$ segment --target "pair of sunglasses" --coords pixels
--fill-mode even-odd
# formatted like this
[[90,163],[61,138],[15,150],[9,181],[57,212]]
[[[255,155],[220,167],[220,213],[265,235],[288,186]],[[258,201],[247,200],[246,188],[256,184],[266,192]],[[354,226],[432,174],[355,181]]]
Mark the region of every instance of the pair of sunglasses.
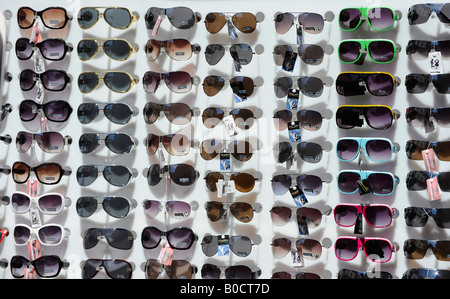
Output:
[[23,153],[27,152],[32,146],[35,141],[38,145],[44,152],[53,154],[62,152],[64,150],[65,146],[69,146],[72,142],[72,138],[69,136],[64,136],[58,132],[31,133],[23,131],[18,131],[16,138],[16,147],[19,153]]
[[296,150],[297,154],[301,157],[303,161],[310,163],[317,163],[321,161],[323,153],[323,151],[329,151],[329,148],[323,148],[320,144],[312,142],[298,142],[294,150],[293,146],[290,142],[286,141],[284,142],[280,142],[274,145],[273,150],[274,156],[277,163],[283,163],[291,159],[295,155],[294,151]]
[[61,29],[65,27],[70,20],[72,20],[72,16],[70,16],[65,8],[61,7],[49,7],[41,11],[36,11],[29,7],[19,7],[17,14],[17,20],[18,24],[21,29],[27,29],[31,28],[39,16],[44,26],[50,29]]
[[55,38],[49,38],[40,42],[36,43],[27,38],[19,38],[16,42],[15,47],[16,55],[19,60],[27,60],[31,58],[36,50],[40,50],[39,51],[42,57],[50,61],[59,61],[64,59],[67,53],[73,52],[73,48],[66,43],[63,39]]
[[450,127],[450,108],[444,107],[436,108],[414,107],[408,107],[406,110],[406,114],[405,116],[408,124],[417,127],[425,127],[429,126],[434,127],[434,120],[440,127]]
[[260,20],[259,16],[255,16],[254,14],[247,12],[241,12],[230,15],[225,13],[217,12],[211,12],[206,15],[205,20],[205,26],[207,31],[212,34],[215,34],[221,31],[222,28],[227,24],[231,23],[241,32],[247,34],[254,32],[257,24]]
[[131,90],[131,88],[139,82],[139,79],[131,77],[133,76],[127,72],[117,71],[108,71],[104,72],[84,72],[79,75],[78,80],[78,85],[81,92],[85,94],[89,93],[95,90],[99,85],[102,79],[104,83],[111,91],[118,93],[125,93]]
[[316,175],[302,174],[298,175],[292,174],[281,174],[277,175],[274,175],[271,181],[271,186],[274,194],[280,196],[285,194],[292,187],[292,183],[295,182],[296,184],[305,194],[314,196],[319,195],[322,191],[323,183],[330,183],[330,181],[323,180],[322,178]]
[[97,209],[98,205],[102,206],[104,211],[109,215],[115,218],[125,218],[131,211],[137,207],[137,201],[132,201],[125,197],[119,196],[83,196],[79,197],[76,203],[76,209],[77,213],[80,217],[85,218],[92,216]]
[[79,105],[77,111],[77,115],[78,119],[81,124],[88,124],[94,121],[98,116],[101,110],[103,113],[112,123],[123,125],[126,124],[130,121],[132,117],[137,116],[138,112],[137,108],[129,106],[128,104],[119,102],[113,103],[90,103],[83,103]]
[[450,40],[409,40],[406,49],[406,54],[415,59],[424,59],[428,58],[428,54],[433,51],[441,53],[442,57],[450,57]]
[[346,97],[364,95],[366,91],[373,96],[390,96],[394,90],[394,88],[399,86],[400,82],[398,78],[396,79],[392,74],[385,72],[341,72],[336,79],[336,90],[338,94]]
[[245,108],[228,109],[216,107],[209,107],[204,110],[202,114],[202,121],[205,127],[211,129],[215,127],[227,117],[231,115],[233,119],[235,124],[239,129],[248,130],[253,126],[254,122],[257,117],[252,110]]
[[186,135],[182,134],[170,134],[161,136],[151,133],[146,136],[145,143],[148,155],[153,155],[157,152],[160,142],[166,150],[170,155],[177,156],[185,156],[190,152],[190,148],[195,146],[195,141],[193,140],[191,141]]
[[219,256],[224,255],[229,255],[230,249],[234,254],[239,257],[246,257],[250,255],[252,250],[252,246],[254,245],[249,237],[240,235],[231,236],[227,235],[220,235],[216,236],[210,235],[206,235],[202,240],[201,244],[203,253],[208,257],[212,257],[218,253]]
[[179,38],[177,39],[166,40],[162,41],[153,39],[149,39],[146,44],[145,49],[146,56],[149,61],[156,61],[160,54],[163,47],[165,51],[170,58],[177,61],[185,61],[191,58],[193,53],[198,54],[200,51],[200,47],[198,44],[192,45],[188,40]]
[[408,259],[412,259],[416,260],[424,258],[429,248],[431,249],[433,253],[437,260],[444,261],[450,261],[450,241],[444,240],[432,240],[410,239],[405,240],[403,248],[405,257]]
[[138,143],[136,139],[127,134],[123,133],[86,133],[81,135],[78,142],[80,151],[83,154],[88,154],[93,152],[99,148],[100,143],[104,143],[106,147],[114,153],[119,154],[125,154],[129,153],[136,147]]
[[416,4],[411,6],[408,10],[408,21],[410,25],[414,25],[423,24],[427,22],[434,11],[440,22],[445,24],[450,23],[450,3],[426,3],[424,4]]
[[36,259],[31,261],[22,256],[16,255],[11,258],[10,265],[12,277],[19,278],[24,278],[26,269],[32,267],[37,275],[43,278],[50,278],[57,277],[62,269],[67,269],[70,265],[67,261],[62,261],[59,256],[53,255],[43,255]]
[[311,65],[320,65],[324,59],[324,55],[331,55],[333,51],[331,46],[327,46],[326,49],[323,48],[319,45],[312,44],[292,45],[286,45],[278,45],[274,47],[273,53],[273,57],[274,61],[277,66],[282,66],[286,58],[290,53],[294,53],[294,48],[297,47],[295,52],[299,55],[301,60],[306,64]]
[[59,193],[52,192],[43,194],[38,197],[30,197],[27,193],[16,191],[11,196],[11,206],[12,210],[16,213],[21,214],[29,212],[32,206],[36,205],[41,212],[45,214],[51,215],[55,215],[61,213],[66,206],[70,205],[70,200]]
[[207,263],[202,266],[201,273],[202,279],[220,279],[221,276],[224,275],[226,279],[244,279],[248,280],[253,279],[257,279],[261,274],[261,270],[257,270],[253,271],[251,268],[245,265],[238,265],[240,264],[229,266],[220,266],[208,263]]
[[30,122],[34,120],[41,112],[45,116],[47,120],[58,123],[67,121],[73,110],[73,109],[67,101],[61,100],[52,100],[46,103],[42,104],[38,103],[33,100],[28,99],[22,101],[19,106],[19,116],[22,122]]
[[176,93],[185,93],[190,91],[193,85],[198,85],[198,77],[192,77],[188,72],[182,71],[177,71],[165,73],[160,73],[151,71],[147,71],[143,77],[143,88],[146,93],[155,93],[159,86],[162,80],[164,81],[169,90]]
[[383,204],[338,204],[334,209],[334,217],[335,221],[339,226],[346,227],[351,227],[356,225],[357,221],[358,215],[363,215],[366,221],[371,227],[376,228],[383,228],[387,227],[391,225],[395,215],[396,211],[387,205]]
[[364,39],[357,39],[353,40],[345,40],[340,42],[338,49],[339,58],[342,63],[348,64],[353,63],[358,64],[362,64],[367,53],[370,59],[374,62],[379,64],[383,64],[390,63],[394,61],[397,55],[401,51],[401,47],[390,40],[384,39],[372,39],[368,40]]
[[156,279],[162,271],[164,269],[167,275],[171,279],[192,279],[195,274],[198,270],[196,266],[191,265],[188,261],[184,260],[172,260],[170,265],[162,264],[155,259],[150,259],[146,261],[144,270],[146,279]]
[[374,195],[381,196],[387,196],[393,194],[397,185],[398,185],[400,181],[398,177],[389,172],[385,172],[365,170],[358,171],[354,170],[343,170],[339,172],[337,180],[338,188],[341,193],[348,194],[353,194],[358,192],[360,183],[363,183],[365,187],[370,186],[370,190]]
[[237,76],[230,78],[220,76],[216,75],[210,75],[205,77],[203,81],[203,90],[206,95],[211,97],[216,95],[224,88],[226,81],[229,81],[229,84],[233,91],[233,93],[240,97],[240,98],[245,99],[249,97],[253,94],[254,90],[257,86],[252,78],[245,76]]
[[131,169],[125,166],[119,165],[81,165],[77,170],[76,177],[77,175],[77,181],[80,186],[88,186],[92,184],[97,178],[99,173],[101,173],[107,182],[114,186],[119,187],[125,186],[129,183],[131,179],[137,177],[138,174],[136,169]]
[[359,249],[363,248],[366,256],[370,261],[378,263],[385,263],[390,261],[393,253],[398,251],[398,246],[394,244],[390,241],[388,239],[375,237],[356,237],[344,236],[337,239],[335,243],[335,254],[338,259],[344,261],[349,261],[354,259],[358,254]]
[[19,79],[20,83],[20,87],[22,91],[27,91],[32,90],[38,80],[46,90],[56,92],[63,91],[66,87],[71,81],[71,79],[66,72],[67,71],[54,69],[48,70],[42,73],[37,73],[30,69],[24,69],[20,74]]
[[149,185],[154,186],[158,185],[164,176],[168,175],[173,183],[182,186],[189,186],[195,183],[195,182],[199,176],[199,172],[195,170],[193,166],[183,163],[178,164],[166,165],[162,167],[158,164],[154,164],[149,167],[145,174]]
[[196,109],[191,109],[188,105],[184,103],[180,103],[160,104],[152,102],[147,102],[143,110],[144,121],[148,124],[152,124],[158,119],[162,111],[169,122],[178,125],[185,125],[189,123],[193,117],[198,115]]
[[[293,208],[285,206],[274,206],[270,211],[271,219],[274,225],[279,226],[283,226],[287,224],[295,212],[296,221],[299,226],[305,225],[310,228],[315,228],[321,225],[322,218],[323,215],[328,216],[331,212],[331,208],[330,208],[324,212],[316,208],[302,207],[297,208]],[[300,229],[300,234],[304,234]]]
[[257,45],[254,52],[251,46],[247,44],[241,43],[231,44],[233,45],[214,44],[210,44],[206,47],[205,52],[205,59],[209,65],[216,65],[224,56],[227,50],[236,64],[243,65],[248,65],[252,60],[254,54],[260,54],[263,52],[263,48],[261,45]]
[[243,193],[247,193],[253,190],[256,181],[260,181],[262,179],[256,176],[243,172],[226,173],[228,172],[208,172],[205,177],[206,186],[210,192],[218,192],[217,185],[220,179],[221,181],[229,180],[233,180],[235,185],[236,190]]
[[328,248],[319,241],[314,239],[298,239],[294,240],[282,237],[280,238],[276,238],[272,240],[272,252],[273,256],[277,259],[281,259],[285,257],[289,252],[296,251],[304,258],[310,260],[318,260],[321,256],[323,247]]
[[392,125],[394,120],[400,119],[400,113],[393,111],[391,107],[384,105],[343,105],[337,108],[336,115],[336,123],[339,128],[344,129],[350,129],[356,127],[362,127],[365,119],[368,126],[374,129],[379,130],[384,130],[389,129]]
[[[329,119],[328,115],[324,116],[319,112],[314,110],[301,109],[297,111],[296,116],[298,124],[299,122],[300,127],[309,131],[316,131],[320,129],[322,125],[323,118]],[[275,130],[282,131],[288,128],[289,124],[293,121],[293,111],[291,110],[284,109],[275,112],[273,117],[274,119]]]
[[49,224],[43,225],[35,229],[24,224],[16,224],[13,230],[13,234],[14,236],[13,241],[16,246],[25,246],[35,235],[38,240],[40,244],[46,246],[56,246],[60,245],[63,241],[69,237],[71,231],[58,224]]
[[91,249],[95,247],[103,237],[106,241],[111,247],[121,250],[128,250],[132,248],[135,237],[132,232],[126,229],[120,228],[90,228],[84,232],[83,237],[83,249]]
[[356,280],[377,279],[393,279],[394,277],[389,272],[383,271],[375,271],[367,272],[359,271],[348,269],[340,269],[338,273],[338,279],[352,279]]
[[172,25],[176,28],[185,30],[194,27],[195,23],[199,22],[201,18],[199,14],[193,12],[190,8],[186,7],[178,6],[179,7],[164,8],[154,7],[150,7],[147,11],[145,15],[145,22],[147,29],[153,30],[157,22],[159,17],[166,16]]
[[439,186],[440,191],[445,192],[450,192],[450,172],[438,172],[416,171],[408,171],[406,179],[406,186],[409,191],[418,191],[427,190],[427,180],[432,178],[436,178]]
[[432,141],[412,140],[408,140],[405,148],[407,157],[412,160],[423,160],[422,151],[428,149],[433,149],[438,159],[442,161],[450,161],[450,141],[440,141],[436,142]]
[[236,140],[229,143],[227,147],[224,143],[215,139],[209,139],[202,142],[200,148],[200,155],[204,160],[209,161],[213,159],[219,155],[224,151],[231,154],[236,160],[243,162],[249,161],[253,154],[253,149],[251,144],[249,141],[243,140],[238,141]]
[[369,25],[373,30],[380,31],[385,31],[390,30],[394,27],[395,21],[400,20],[400,15],[390,8],[386,7],[362,7],[358,8],[346,8],[341,10],[339,14],[339,25],[342,30],[347,31],[353,31],[360,27],[363,22],[367,21]]
[[88,259],[85,261],[83,261],[81,268],[82,268],[81,277],[84,279],[91,279],[97,275],[100,271],[103,268],[108,277],[115,279],[131,279],[133,270],[133,265],[127,261],[119,259]]
[[[107,24],[116,29],[124,30],[130,27],[133,22],[137,22],[140,16],[135,13],[130,12],[127,8],[121,7],[84,7],[79,10],[77,19],[79,25],[81,29],[89,29],[93,27],[99,20],[101,17],[105,20]],[[102,10],[104,12],[99,12]]]
[[162,231],[156,227],[152,226],[148,226],[143,229],[141,236],[141,243],[145,249],[153,249],[157,247],[160,243],[163,235],[171,248],[178,250],[187,250],[191,248],[193,244],[198,238],[196,234],[190,228],[186,227],[178,227],[171,229],[167,231]]
[[406,224],[411,227],[424,227],[430,218],[433,218],[438,228],[450,228],[450,208],[428,208],[416,207],[412,207],[408,207],[404,209],[405,219]]
[[337,143],[336,150],[337,156],[339,160],[344,161],[352,161],[357,158],[362,149],[366,154],[366,155],[371,161],[376,162],[385,162],[389,161],[393,158],[393,154],[399,152],[399,147],[393,144],[389,139],[383,138],[359,138],[361,137],[354,138],[348,137],[344,137],[339,139]]
[[139,47],[133,45],[128,41],[124,39],[115,38],[113,39],[85,39],[81,40],[78,44],[77,49],[78,56],[81,61],[88,61],[93,58],[98,54],[100,48],[102,48],[104,53],[109,57],[114,60],[119,61],[124,61],[128,59],[131,55],[136,53],[139,51]]
[[38,181],[43,184],[48,185],[53,185],[59,183],[63,176],[68,176],[71,174],[71,170],[63,169],[61,165],[57,163],[44,163],[39,165],[35,167],[32,167],[23,162],[15,162],[12,167],[12,174],[14,182],[21,184],[26,182],[29,178],[32,172],[34,172]]
[[164,209],[167,214],[171,217],[175,219],[185,219],[190,216],[192,211],[198,210],[198,202],[194,201],[190,203],[182,201],[172,200],[164,203],[156,200],[144,200],[143,205],[144,211],[147,216],[154,218]]
[[228,209],[234,217],[239,221],[243,223],[248,223],[254,218],[254,213],[260,213],[261,206],[256,204],[252,204],[245,202],[240,202],[226,203],[215,201],[209,201],[205,203],[205,207],[207,214],[208,219],[213,222],[217,222],[227,216]]
[[322,32],[324,27],[324,21],[326,20],[331,22],[332,18],[326,16],[325,18],[321,15],[317,13],[307,12],[299,13],[295,17],[294,13],[288,12],[282,13],[277,13],[274,19],[275,25],[275,29],[278,34],[284,34],[288,32],[294,23],[295,19],[297,19],[302,31],[312,34],[318,34]]
[[405,81],[405,85],[408,93],[415,94],[420,94],[425,92],[430,84],[431,83],[435,88],[437,92],[442,94],[446,94],[450,93],[450,74],[429,74],[411,73],[406,76]]
[[323,92],[324,86],[328,86],[328,87],[332,85],[332,80],[329,76],[323,80],[321,78],[310,76],[300,76],[302,77],[294,76],[283,76],[275,79],[274,85],[274,89],[276,97],[281,98],[288,96],[290,89],[299,89],[306,97],[316,98],[321,96]]

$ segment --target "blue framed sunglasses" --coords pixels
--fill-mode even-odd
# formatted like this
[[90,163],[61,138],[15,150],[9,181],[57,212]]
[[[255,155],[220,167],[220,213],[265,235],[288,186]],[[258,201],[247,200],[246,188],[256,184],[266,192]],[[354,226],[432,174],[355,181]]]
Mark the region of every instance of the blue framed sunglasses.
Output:
[[342,193],[347,194],[353,194],[357,192],[362,188],[364,189],[367,188],[367,193],[372,193],[378,196],[387,196],[393,194],[397,185],[398,185],[400,181],[399,177],[389,172],[385,172],[365,170],[343,170],[339,172],[337,179],[338,190]]
[[345,137],[339,139],[337,143],[336,149],[337,157],[342,161],[352,161],[357,158],[361,151],[364,150],[365,154],[371,161],[376,162],[386,162],[392,160],[393,153],[397,153],[399,150],[399,146],[392,143],[389,139],[383,138],[374,138],[352,137]]

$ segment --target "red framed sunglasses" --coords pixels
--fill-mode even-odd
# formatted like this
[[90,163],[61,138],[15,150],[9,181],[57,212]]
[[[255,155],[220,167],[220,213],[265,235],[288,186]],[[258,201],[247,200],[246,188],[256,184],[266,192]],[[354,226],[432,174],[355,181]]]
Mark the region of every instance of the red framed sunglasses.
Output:
[[363,248],[367,258],[373,262],[380,263],[385,263],[390,261],[393,253],[398,251],[399,247],[398,244],[393,244],[388,239],[375,237],[358,237],[344,236],[337,239],[335,243],[335,254],[338,259],[344,261],[349,261],[354,259],[358,254],[359,249]]

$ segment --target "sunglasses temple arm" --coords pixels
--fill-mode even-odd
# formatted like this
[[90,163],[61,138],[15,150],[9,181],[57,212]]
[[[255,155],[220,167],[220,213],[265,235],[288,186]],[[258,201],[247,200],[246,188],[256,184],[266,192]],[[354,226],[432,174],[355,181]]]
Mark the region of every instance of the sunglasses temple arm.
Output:
[[71,170],[62,169],[62,175],[66,176],[70,176],[72,172]]
[[64,139],[65,141],[65,145],[71,145],[72,143],[72,138],[70,136],[66,135]]
[[7,144],[9,144],[13,141],[12,140],[11,136],[7,134],[8,135],[2,136],[0,136],[0,140]]
[[0,168],[0,172],[4,174],[10,174],[11,173],[11,169],[9,168]]
[[200,45],[196,44],[192,45],[191,46],[192,52],[196,54],[198,54],[201,50],[201,49]]
[[6,206],[7,205],[10,203],[10,198],[7,196],[3,196],[0,200],[0,204],[2,204]]

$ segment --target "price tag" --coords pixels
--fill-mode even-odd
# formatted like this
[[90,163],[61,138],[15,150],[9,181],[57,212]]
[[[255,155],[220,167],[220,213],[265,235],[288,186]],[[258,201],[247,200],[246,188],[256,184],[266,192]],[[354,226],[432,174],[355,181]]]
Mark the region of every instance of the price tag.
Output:
[[226,152],[221,152],[220,155],[220,170],[225,171],[230,170],[231,168],[231,157],[230,153]]
[[233,24],[231,20],[229,18],[227,21],[228,34],[233,40],[237,38],[238,36],[236,32],[236,29]]
[[370,183],[368,179],[363,179],[365,180],[358,180],[357,183],[358,188],[360,196],[361,195],[363,195],[368,194],[372,192],[372,189]]
[[299,94],[299,90],[297,89],[289,89],[286,103],[286,109],[296,110],[298,107]]
[[291,142],[297,142],[301,141],[301,136],[300,129],[298,121],[293,121],[288,124],[288,128],[289,140]]
[[227,117],[223,118],[223,122],[226,130],[230,137],[238,134],[239,130],[239,129],[234,121],[234,119],[232,115],[228,115]]
[[235,193],[236,189],[235,188],[235,184],[234,180],[229,180],[225,182],[224,189],[224,194],[226,194]]
[[155,37],[156,37],[158,31],[162,20],[162,16],[160,15],[158,15],[158,16],[153,29],[152,32],[152,36]]
[[221,235],[223,236],[218,236],[218,256],[228,256],[230,253],[229,236],[225,235]]
[[282,69],[289,72],[293,72],[293,68],[294,69],[297,57],[298,54],[296,52],[292,51],[286,51],[283,62],[282,67]]
[[426,184],[427,182],[427,188],[429,199],[432,201],[441,199],[440,198],[440,190],[437,178],[429,178],[431,179],[427,179]]
[[174,251],[167,243],[163,243],[162,246],[162,248],[157,259],[160,264],[167,265],[171,265]]
[[302,29],[301,25],[297,24],[296,26],[297,42],[298,45],[302,45],[304,40],[303,37]]
[[430,70],[429,70],[431,74],[436,74],[443,73],[443,66],[441,58],[441,52],[439,51],[431,51],[430,53],[429,51],[428,57],[430,65]]
[[306,197],[301,188],[297,186],[294,186],[289,188],[289,191],[291,195],[294,200],[295,204],[299,207],[303,206],[308,203],[308,201]]
[[433,172],[438,171],[438,167],[436,159],[434,150],[431,148],[422,151],[422,155],[425,165],[426,170],[429,172]]

